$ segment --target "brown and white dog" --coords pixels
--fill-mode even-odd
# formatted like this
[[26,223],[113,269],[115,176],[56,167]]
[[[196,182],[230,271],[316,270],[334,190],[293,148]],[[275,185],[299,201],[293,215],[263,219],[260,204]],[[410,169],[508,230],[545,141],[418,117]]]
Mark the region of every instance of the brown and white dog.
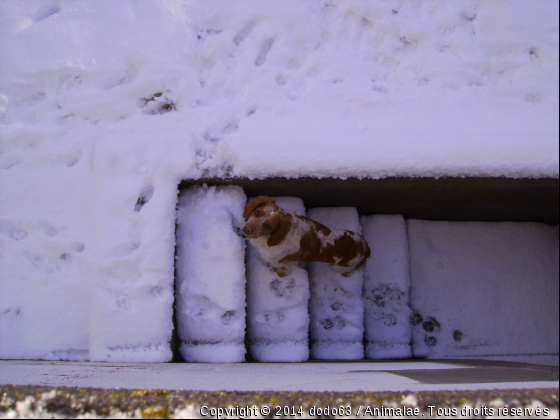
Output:
[[259,196],[256,200],[250,203],[245,208],[242,216],[249,219],[241,227],[242,231],[252,244],[256,246],[264,260],[270,264],[275,272],[282,278],[290,272],[290,262],[318,262],[327,263],[345,276],[365,268],[367,259],[371,254],[369,246],[362,236],[348,230],[331,229],[307,217],[299,216],[285,211],[275,204],[275,199],[265,196]]

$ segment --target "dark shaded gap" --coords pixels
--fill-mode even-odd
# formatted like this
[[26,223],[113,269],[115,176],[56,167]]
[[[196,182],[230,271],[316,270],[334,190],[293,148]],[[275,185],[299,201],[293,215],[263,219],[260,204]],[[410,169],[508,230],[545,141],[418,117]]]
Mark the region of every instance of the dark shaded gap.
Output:
[[[177,217],[175,223],[175,240],[174,265],[174,270],[173,293],[174,298],[173,301],[173,319],[172,317],[173,325],[173,330],[171,339],[170,343],[172,354],[172,358],[171,363],[180,363],[184,361],[179,351],[180,344],[180,340],[178,336],[177,309],[177,268],[176,264],[177,258]],[[177,214],[179,202],[178,199],[175,210],[175,214]]]
[[220,185],[240,185],[248,196],[268,195],[273,196],[290,196],[303,198],[306,208],[322,207],[352,206],[357,208],[360,215],[387,214],[401,214],[406,218],[429,220],[472,221],[524,221],[541,222],[554,225],[559,223],[559,180],[555,178],[522,179],[504,178],[399,178],[367,179],[350,178],[346,179],[305,177],[289,179],[277,177],[264,179],[230,178],[226,179],[210,178],[182,181],[179,187],[184,188],[197,184]]
[[[250,282],[246,281],[245,289],[246,295],[245,293],[246,298],[245,315],[245,341],[244,339],[246,351],[245,360],[246,363],[256,362],[252,357],[250,349],[251,341],[249,337],[249,321],[248,308],[249,304],[248,303],[248,291],[249,283]],[[245,277],[247,281],[247,277],[248,278],[247,274],[248,260],[248,250],[249,244],[246,240],[245,255]]]

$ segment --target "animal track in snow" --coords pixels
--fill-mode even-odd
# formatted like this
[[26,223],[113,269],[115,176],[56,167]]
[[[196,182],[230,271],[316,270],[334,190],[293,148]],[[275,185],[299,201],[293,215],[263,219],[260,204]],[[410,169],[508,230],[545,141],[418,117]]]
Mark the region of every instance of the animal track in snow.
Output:
[[[441,331],[441,325],[437,319],[433,317],[424,318],[421,314],[415,312],[410,318],[410,321],[413,328],[420,332],[420,334],[424,334],[424,344],[429,347],[435,347],[438,343],[437,336],[439,336]],[[455,341],[459,341],[462,337],[462,333],[457,331],[460,336],[454,333],[453,338],[454,336]]]
[[75,151],[64,155],[61,155],[59,159],[65,166],[70,168],[71,167],[77,164],[80,160],[82,155],[82,151],[78,149],[78,150]]
[[44,258],[39,255],[32,253],[28,251],[24,251],[24,256],[31,265],[40,271],[46,274],[52,274],[57,272],[61,270],[61,267],[56,265],[50,265],[46,263]]
[[463,337],[463,333],[461,331],[457,330],[456,329],[453,333],[453,337],[454,341],[458,342],[462,341]]
[[236,46],[238,46],[249,34],[255,28],[256,24],[253,22],[249,22],[234,36],[233,41]]
[[428,332],[439,332],[441,328],[441,326],[439,322],[434,318],[430,316],[422,325],[423,329]]
[[216,177],[221,178],[231,178],[234,173],[234,169],[232,164],[226,162],[218,164],[215,163],[214,158],[210,150],[205,151],[201,150],[196,150],[196,167],[201,173],[201,178],[212,178]]
[[530,48],[527,52],[529,55],[531,59],[537,59],[538,57],[537,49],[535,48]]
[[410,320],[412,326],[416,326],[420,324],[422,321],[422,317],[420,314],[416,313],[415,313],[411,315]]
[[9,169],[23,162],[23,158],[20,156],[1,156],[0,159],[0,169]]
[[437,345],[437,341],[436,337],[430,336],[426,336],[424,339],[425,344],[429,347],[434,347]]
[[129,296],[124,293],[120,292],[117,292],[113,293],[117,307],[124,310],[127,310],[131,309],[129,298]]
[[389,303],[393,303],[393,307],[395,302],[400,303],[403,296],[404,296],[404,292],[398,289],[393,289],[383,284],[370,291],[364,291],[364,299],[368,302],[380,308],[387,307]]
[[72,248],[78,253],[79,253],[83,252],[85,248],[85,244],[81,242],[77,241],[72,244]]
[[21,240],[26,239],[28,235],[27,231],[19,228],[11,222],[6,220],[0,220],[0,234],[4,235],[11,239],[16,240]]
[[230,325],[234,322],[235,318],[235,311],[231,310],[230,311],[226,311],[221,317],[223,326],[224,325]]
[[263,321],[267,323],[276,322],[281,322],[285,319],[285,315],[281,312],[276,312],[272,313],[266,313],[263,315],[259,315],[256,317],[256,321],[262,323]]
[[143,274],[137,269],[133,267],[126,264],[116,264],[112,266],[105,269],[104,273],[106,284],[111,287],[129,286],[134,284],[140,280]]
[[406,294],[398,288],[391,288],[384,284],[382,284],[371,290],[364,290],[364,301],[365,307],[370,308],[370,313],[374,320],[380,321],[387,326],[394,326],[398,324],[398,320],[394,314],[409,308],[403,298]]
[[212,144],[216,144],[223,140],[224,137],[237,131],[238,129],[238,122],[232,121],[223,126],[220,128],[208,128],[203,136],[204,140]]
[[39,224],[40,228],[44,231],[44,233],[50,237],[55,237],[58,233],[56,227],[46,221],[42,220]]
[[285,279],[275,279],[270,283],[270,287],[276,296],[281,297],[285,296],[292,293],[292,292],[295,287],[295,278],[287,278]]
[[174,102],[168,96],[168,92],[157,92],[148,98],[144,98],[140,100],[140,106],[144,109],[144,113],[151,115],[164,114],[172,111],[176,111],[176,106]]
[[472,13],[468,14],[467,13],[463,13],[462,15],[461,13],[461,20],[465,21],[466,22],[474,22],[476,19],[477,15],[476,13]]
[[156,298],[163,295],[165,289],[160,286],[155,286],[149,289],[149,293],[152,297]]
[[109,257],[114,258],[122,258],[127,256],[133,253],[137,249],[141,246],[141,243],[137,241],[128,241],[116,247],[111,250],[108,254]]
[[147,186],[141,192],[134,208],[134,211],[139,212],[143,207],[146,204],[150,201],[153,195],[154,191],[154,187],[152,186]]
[[344,328],[346,325],[346,321],[341,317],[338,316],[332,319],[325,319],[321,321],[321,325],[325,330],[329,330],[335,328],[340,330]]
[[363,16],[360,20],[360,25],[367,28],[371,28],[372,27],[372,23],[368,18],[364,17]]
[[61,12],[61,8],[56,4],[49,4],[51,5],[47,5],[39,10],[35,15],[34,20],[33,18],[34,23],[37,23],[46,19],[52,16]]
[[399,39],[400,42],[404,48],[412,48],[416,47],[418,43],[416,40],[410,39],[404,36],[401,36]]
[[198,29],[197,32],[197,39],[200,41],[204,41],[208,35],[218,35],[224,32],[220,29]]
[[255,65],[258,67],[265,63],[269,52],[272,47],[274,40],[272,39],[266,39],[268,40],[264,41],[260,48],[257,56],[255,61]]
[[14,317],[20,315],[21,309],[18,307],[12,307],[0,313],[0,316],[10,316]]
[[192,296],[188,297],[185,303],[183,311],[189,316],[194,317],[203,317],[213,312],[216,306],[207,296]]
[[525,102],[533,104],[540,104],[542,101],[542,99],[540,95],[531,93],[532,94],[527,94],[525,97]]

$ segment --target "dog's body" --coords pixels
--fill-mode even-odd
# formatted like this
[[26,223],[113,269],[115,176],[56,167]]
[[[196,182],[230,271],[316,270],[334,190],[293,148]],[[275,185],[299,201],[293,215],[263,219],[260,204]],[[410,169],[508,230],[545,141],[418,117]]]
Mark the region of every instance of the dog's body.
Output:
[[243,216],[249,220],[242,226],[242,231],[259,250],[264,260],[268,262],[279,276],[284,277],[290,270],[289,264],[293,262],[318,262],[327,263],[345,276],[364,268],[371,253],[367,243],[359,234],[346,230],[331,229],[309,218],[288,213],[277,206],[271,197],[261,196],[246,206]]

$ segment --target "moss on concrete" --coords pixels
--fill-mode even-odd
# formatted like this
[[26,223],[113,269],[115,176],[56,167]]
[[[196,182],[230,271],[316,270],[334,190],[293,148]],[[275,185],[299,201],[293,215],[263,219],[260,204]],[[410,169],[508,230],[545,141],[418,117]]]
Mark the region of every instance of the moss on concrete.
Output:
[[[171,418],[177,415],[178,411],[190,407],[194,415],[200,415],[200,409],[204,406],[211,408],[268,406],[271,412],[264,418],[310,418],[310,411],[313,407],[317,408],[351,406],[354,418],[360,406],[363,414],[366,407],[419,407],[421,417],[430,418],[429,405],[437,408],[492,407],[525,408],[529,407],[547,409],[553,414],[559,412],[558,388],[509,390],[449,391],[423,392],[384,392],[380,393],[356,392],[220,392],[145,390],[62,388],[5,385],[0,387],[0,417],[14,416],[27,417],[32,414],[43,417],[60,417],[69,418],[81,416],[96,417],[106,417],[123,416],[139,418]],[[305,416],[275,416],[277,406],[301,408]],[[312,418],[329,418],[333,416],[316,416]]]

